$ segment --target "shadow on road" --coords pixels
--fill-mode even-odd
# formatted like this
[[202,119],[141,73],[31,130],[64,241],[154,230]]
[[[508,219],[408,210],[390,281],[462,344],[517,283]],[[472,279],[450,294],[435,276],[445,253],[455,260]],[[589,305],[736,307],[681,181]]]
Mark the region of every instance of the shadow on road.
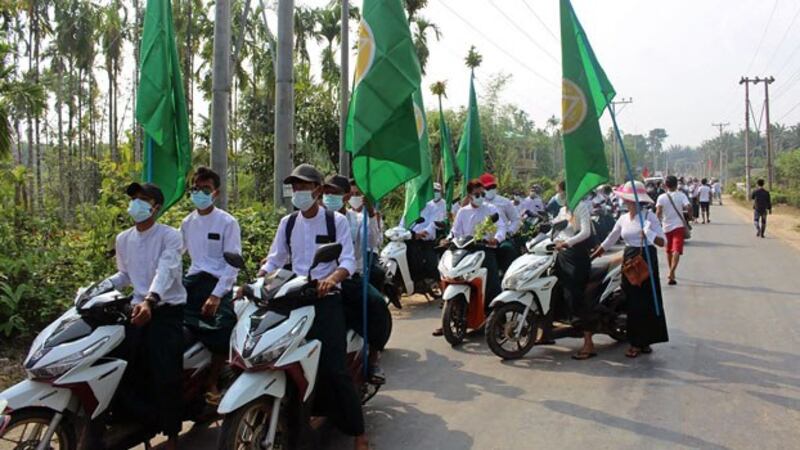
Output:
[[714,289],[724,289],[738,291],[745,291],[760,294],[771,294],[795,297],[800,296],[800,290],[791,292],[787,291],[781,291],[762,286],[740,286],[713,282],[702,280],[696,280],[689,278],[681,277],[680,279],[682,284],[686,286]]
[[616,416],[603,411],[589,408],[568,402],[555,400],[545,400],[540,403],[550,410],[566,415],[588,421],[595,422],[607,427],[628,431],[646,438],[665,442],[676,445],[685,446],[692,448],[715,449],[721,450],[729,448],[695,437],[677,432],[661,427]]

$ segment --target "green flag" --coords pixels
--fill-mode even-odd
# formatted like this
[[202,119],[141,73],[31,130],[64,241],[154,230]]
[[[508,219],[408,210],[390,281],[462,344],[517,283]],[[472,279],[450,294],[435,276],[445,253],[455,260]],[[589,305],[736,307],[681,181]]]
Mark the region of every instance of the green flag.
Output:
[[560,5],[563,74],[562,87],[562,117],[567,199],[569,209],[574,209],[580,200],[594,188],[608,181],[609,176],[602,135],[599,124],[599,119],[605,109],[615,96],[615,91],[597,60],[584,31],[575,14],[569,0],[561,0]]
[[188,118],[173,25],[171,0],[148,0],[144,19],[140,58],[140,85],[136,102],[136,116],[142,125],[145,135],[144,180],[159,185],[164,195],[165,201],[161,211],[162,213],[183,196],[186,179],[191,163],[191,145],[189,135]]
[[467,182],[480,176],[484,171],[484,154],[480,124],[479,113],[474,85],[474,74],[471,74],[470,85],[469,103],[466,120],[460,142],[457,155],[457,162],[459,169],[464,176],[464,195],[466,195],[466,186]]
[[421,217],[421,213],[428,201],[433,198],[433,187],[431,158],[429,146],[429,137],[427,129],[427,123],[421,90],[417,90],[413,95],[415,112],[418,127],[417,131],[419,140],[420,174],[406,183],[405,204],[403,218],[405,226],[410,228],[414,221]]
[[420,141],[417,131],[417,122],[414,111],[413,93],[419,89],[421,78],[420,69],[404,9],[401,0],[363,0],[362,18],[359,28],[358,53],[355,71],[355,86],[350,105],[346,133],[346,149],[353,154],[352,169],[356,183],[370,201],[375,202],[397,187],[420,174]]
[[441,97],[439,97],[439,118],[440,140],[440,150],[442,165],[442,178],[446,208],[449,209],[453,201],[454,193],[454,188],[456,179],[455,158],[451,145],[451,135],[444,116],[441,104]]

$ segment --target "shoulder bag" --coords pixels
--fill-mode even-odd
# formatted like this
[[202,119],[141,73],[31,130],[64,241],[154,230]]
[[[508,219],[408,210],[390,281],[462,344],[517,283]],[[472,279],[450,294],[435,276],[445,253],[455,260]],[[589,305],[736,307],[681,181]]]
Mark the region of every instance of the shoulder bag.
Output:
[[685,232],[684,233],[684,239],[687,240],[691,239],[691,235],[692,227],[687,221],[682,211],[678,210],[670,194],[666,193],[667,197],[673,208],[681,219],[684,225]]

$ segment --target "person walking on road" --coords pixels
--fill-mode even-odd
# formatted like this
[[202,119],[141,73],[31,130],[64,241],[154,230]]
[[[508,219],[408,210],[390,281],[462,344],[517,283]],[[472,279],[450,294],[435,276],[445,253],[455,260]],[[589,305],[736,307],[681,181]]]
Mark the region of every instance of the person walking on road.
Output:
[[683,252],[685,238],[688,227],[686,216],[691,220],[691,203],[685,194],[677,189],[678,181],[675,176],[668,176],[665,183],[668,191],[657,198],[656,205],[656,215],[661,221],[666,237],[666,249],[669,270],[668,285],[676,285],[676,271]]
[[767,220],[767,213],[772,214],[771,194],[764,187],[764,180],[760,178],[757,182],[757,189],[752,192],[751,199],[753,201],[754,217],[754,223],[758,237],[764,238]]
[[593,258],[601,256],[621,238],[625,242],[624,264],[640,256],[645,258],[644,251],[648,252],[655,284],[655,299],[649,278],[639,286],[631,284],[625,275],[622,279],[622,288],[627,298],[628,310],[628,328],[627,333],[630,345],[625,355],[630,358],[637,358],[641,353],[648,354],[652,352],[651,344],[669,341],[662,298],[658,267],[658,253],[655,246],[664,246],[666,239],[659,220],[654,213],[640,206],[645,227],[641,226],[635,201],[634,188],[640,203],[652,204],[653,200],[648,196],[644,185],[638,181],[633,185],[628,181],[618,193],[626,204],[628,213],[621,215],[611,233],[592,255]]
[[713,180],[712,187],[713,192],[714,196],[717,200],[719,206],[722,206],[722,189],[720,180]]
[[710,207],[712,199],[712,192],[711,188],[708,184],[708,179],[703,178],[700,186],[697,191],[697,195],[700,206],[703,224],[710,223]]

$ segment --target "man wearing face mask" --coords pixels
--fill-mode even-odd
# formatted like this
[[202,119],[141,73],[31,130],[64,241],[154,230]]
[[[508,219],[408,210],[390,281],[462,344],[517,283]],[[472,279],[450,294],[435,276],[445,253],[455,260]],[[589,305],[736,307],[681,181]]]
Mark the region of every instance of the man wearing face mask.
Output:
[[[373,384],[385,384],[385,374],[380,365],[380,356],[389,339],[391,331],[391,316],[387,304],[373,275],[380,268],[377,264],[377,255],[371,254],[370,281],[367,292],[368,341],[370,346],[369,357],[369,377]],[[344,202],[351,198],[351,183],[347,178],[340,175],[332,175],[326,179],[323,189],[323,204],[326,208],[344,214],[348,220],[356,254],[358,255],[362,248],[363,234],[363,213],[345,209]],[[363,257],[358,257],[354,275],[342,282],[342,300],[345,310],[346,322],[349,328],[363,335],[363,264]],[[368,243],[370,250],[378,247],[381,242],[381,228],[374,211],[368,223]]]
[[224,252],[241,254],[241,234],[238,222],[232,215],[214,206],[214,202],[219,192],[220,176],[210,169],[202,166],[196,169],[192,179],[191,200],[196,209],[183,220],[181,226],[184,248],[190,254],[191,264],[183,281],[187,294],[187,305],[184,312],[184,323],[212,354],[212,361],[207,380],[206,401],[212,405],[218,404],[220,399],[217,381],[229,352],[230,335],[236,323],[236,316],[233,308],[231,291],[239,270],[227,264],[223,257]]
[[493,206],[497,209],[506,226],[507,238],[501,242],[497,249],[497,261],[501,270],[505,271],[517,256],[519,256],[512,236],[519,230],[520,224],[520,215],[510,200],[497,193],[497,181],[495,177],[489,173],[485,173],[479,178],[485,189],[485,198],[488,205]]
[[557,183],[556,188],[556,192],[553,196],[549,201],[546,207],[547,212],[550,216],[554,218],[560,214],[561,208],[566,204],[565,183],[563,180]]
[[167,450],[176,448],[182,413],[182,367],[183,335],[182,331],[183,311],[187,296],[181,280],[182,272],[181,254],[182,242],[180,231],[155,221],[164,202],[163,194],[155,184],[131,183],[125,191],[130,198],[128,213],[136,224],[117,235],[115,247],[118,272],[108,279],[117,290],[132,286],[133,290],[131,321],[133,326],[127,328],[125,341],[119,348],[129,362],[124,381],[131,389],[120,389],[120,403],[130,408],[137,417],[152,418],[152,426],[168,436]]
[[317,290],[320,300],[314,305],[316,318],[307,339],[319,339],[322,343],[319,373],[320,395],[327,395],[325,404],[333,410],[330,416],[339,429],[345,433],[354,436],[356,449],[368,449],[368,442],[365,432],[360,400],[346,366],[346,324],[340,289],[340,284],[354,273],[356,263],[353,246],[353,239],[348,221],[342,214],[324,208],[319,205],[318,199],[322,193],[322,175],[310,164],[300,164],[283,182],[292,186],[292,204],[299,210],[286,216],[281,220],[272,243],[266,262],[259,271],[259,276],[264,276],[290,263],[295,274],[306,276],[319,244],[334,243],[342,244],[342,251],[337,261],[318,265],[311,273],[311,278],[317,281]]

